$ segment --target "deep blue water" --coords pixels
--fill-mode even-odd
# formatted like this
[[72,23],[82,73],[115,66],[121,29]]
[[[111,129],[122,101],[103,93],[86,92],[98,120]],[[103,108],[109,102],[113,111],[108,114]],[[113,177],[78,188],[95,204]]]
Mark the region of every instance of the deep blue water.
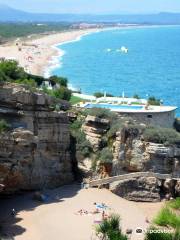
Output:
[[[144,98],[148,95],[163,99],[165,104],[175,105],[180,108],[180,26],[163,26],[161,27],[127,29],[111,30],[92,34],[85,36],[79,41],[64,44],[58,47],[65,51],[65,55],[59,60],[63,63],[60,68],[54,70],[53,74],[68,77],[70,84],[75,88],[81,88],[83,93],[91,94],[97,91],[104,91],[119,96],[124,91],[126,96],[131,96],[137,94]],[[116,51],[124,46],[130,50],[127,54]],[[176,112],[180,115],[180,109]],[[113,49],[108,52],[107,49]]]

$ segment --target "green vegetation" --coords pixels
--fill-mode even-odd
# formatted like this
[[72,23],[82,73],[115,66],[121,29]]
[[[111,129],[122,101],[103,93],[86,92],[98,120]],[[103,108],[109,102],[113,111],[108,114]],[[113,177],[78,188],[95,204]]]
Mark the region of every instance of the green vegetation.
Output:
[[172,211],[172,210],[167,207],[163,207],[157,216],[154,220],[154,223],[160,226],[170,226],[174,228],[180,228],[180,216],[179,216]]
[[82,121],[81,120],[77,120],[73,122],[70,127],[71,133],[71,134],[75,139],[76,137],[76,150],[80,152],[81,153],[83,157],[89,157],[93,151],[92,147],[90,143],[86,138],[85,134],[84,133],[81,129],[82,125]]
[[150,227],[146,235],[146,236],[145,240],[180,240],[180,234],[177,230],[175,233],[172,233],[164,232],[159,229],[155,227]]
[[[100,92],[95,92],[93,95],[97,98],[99,98],[104,97],[104,93]],[[113,97],[113,95],[108,93],[106,93],[106,96],[109,97]]]
[[180,132],[180,118],[176,118],[175,121],[174,126],[177,131]]
[[3,119],[1,119],[0,122],[0,133],[1,133],[8,130],[10,127],[10,125]]
[[113,214],[110,217],[110,218],[103,220],[103,222],[96,227],[96,232],[99,238],[99,239],[110,240],[127,240],[128,238],[127,236],[122,233],[120,226],[120,219],[119,215]]
[[180,210],[180,197],[176,197],[178,198],[172,200],[167,203],[167,205],[171,208],[176,210]]
[[22,84],[26,86],[31,90],[35,90],[35,88],[41,86],[44,81],[48,81],[50,82],[52,86],[56,86],[54,89],[50,90],[45,87],[43,89],[44,92],[49,95],[58,99],[67,100],[68,102],[71,98],[71,94],[72,94],[71,90],[69,90],[67,86],[69,81],[65,78],[56,76],[53,76],[48,79],[46,79],[42,77],[26,73],[23,68],[20,67],[16,61],[12,60],[1,60],[0,63],[0,83],[8,82]]
[[152,96],[148,98],[148,104],[150,105],[154,105],[159,106],[161,103],[160,99],[157,99],[153,96]]
[[138,99],[140,99],[140,96],[138,94],[134,94],[133,98]]
[[145,141],[150,142],[164,144],[180,144],[180,135],[176,130],[167,128],[153,127],[149,127],[148,129],[147,127],[143,134]]
[[[158,214],[154,220],[154,222],[157,226],[158,225],[162,227],[158,229],[159,228],[152,226],[150,227],[148,232],[147,232],[145,240],[180,240],[180,216],[178,211],[180,208],[180,198],[178,198],[174,200],[168,202],[165,207],[161,209],[161,210]],[[164,230],[171,230],[171,232],[163,231]],[[166,228],[161,228],[164,227]]]
[[39,24],[31,23],[0,23],[0,41],[3,42],[10,39],[15,38],[21,37],[25,37],[29,35],[35,34],[46,33],[55,31],[58,32],[62,31],[67,30],[70,28],[70,24],[61,23],[48,23],[40,25]]
[[70,101],[71,104],[73,105],[83,101],[85,100],[83,99],[72,95]]
[[117,116],[117,115],[109,110],[108,109],[98,108],[93,108],[91,109],[85,109],[83,113],[85,116],[89,115],[101,118],[105,118],[111,121],[112,120],[118,117]]
[[108,147],[104,148],[103,148],[99,154],[98,159],[99,159],[101,163],[112,163],[113,158],[113,154],[112,153]]

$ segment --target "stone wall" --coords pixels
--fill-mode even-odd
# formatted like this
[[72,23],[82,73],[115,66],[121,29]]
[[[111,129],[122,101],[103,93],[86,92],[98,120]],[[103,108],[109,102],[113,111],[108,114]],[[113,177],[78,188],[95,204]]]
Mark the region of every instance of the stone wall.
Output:
[[147,111],[149,112],[136,112],[123,113],[119,113],[119,115],[124,116],[130,117],[137,121],[138,122],[143,123],[148,125],[152,125],[166,128],[170,128],[173,127],[175,120],[175,111],[159,112],[153,112]]

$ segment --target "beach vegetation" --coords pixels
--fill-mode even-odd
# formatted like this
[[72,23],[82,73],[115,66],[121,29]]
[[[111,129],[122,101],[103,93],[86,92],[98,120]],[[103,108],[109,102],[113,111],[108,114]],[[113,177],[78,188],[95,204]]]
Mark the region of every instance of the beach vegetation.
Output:
[[124,234],[122,232],[120,226],[120,219],[119,215],[115,214],[112,214],[108,219],[104,219],[96,228],[96,232],[100,239],[109,240],[126,240],[129,238]]
[[37,87],[37,82],[36,84],[35,80],[31,79],[18,79],[20,80],[16,80],[13,82],[20,84],[27,86],[29,86],[32,90],[33,88],[36,89]]
[[56,31],[58,32],[66,30],[70,28],[71,24],[65,23],[48,23],[39,25],[35,23],[22,23],[18,22],[20,23],[0,23],[0,30],[1,42],[3,42],[14,38],[25,37],[29,35],[36,34],[46,33],[54,31]]
[[10,125],[3,119],[0,119],[0,133],[2,133],[10,129]]
[[167,204],[170,208],[177,210],[180,210],[180,197],[175,198],[177,199],[170,200]]
[[180,233],[177,229],[174,233],[172,232],[161,231],[163,230],[161,229],[156,228],[158,227],[151,226],[148,230],[146,234],[145,240],[180,240]]
[[160,226],[166,226],[166,227],[170,226],[176,229],[180,228],[180,216],[178,215],[169,208],[167,206],[163,208],[162,208],[154,220],[154,223]]
[[175,144],[179,145],[180,143],[180,133],[179,133],[174,129],[167,128],[155,127],[149,127],[147,128],[146,128],[143,134],[144,138],[145,141],[150,142],[162,144]]
[[148,99],[148,104],[151,105],[160,106],[161,104],[161,100],[154,97],[155,96],[150,96]]

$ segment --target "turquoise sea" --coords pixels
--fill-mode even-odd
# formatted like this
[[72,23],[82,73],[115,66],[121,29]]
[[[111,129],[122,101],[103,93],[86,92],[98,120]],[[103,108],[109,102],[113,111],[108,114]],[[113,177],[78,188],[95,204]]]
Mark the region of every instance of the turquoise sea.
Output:
[[[60,66],[54,70],[51,74],[55,74],[67,77],[72,87],[81,89],[83,93],[93,94],[96,91],[104,91],[120,96],[124,90],[126,96],[133,96],[135,93],[144,98],[151,95],[164,100],[164,104],[174,105],[179,107],[177,113],[180,117],[180,26],[157,26],[151,27],[111,30],[94,33],[82,37],[79,41],[70,42],[59,46],[64,52],[63,56],[59,58]],[[128,53],[123,53],[119,50],[123,46],[129,49]]]

